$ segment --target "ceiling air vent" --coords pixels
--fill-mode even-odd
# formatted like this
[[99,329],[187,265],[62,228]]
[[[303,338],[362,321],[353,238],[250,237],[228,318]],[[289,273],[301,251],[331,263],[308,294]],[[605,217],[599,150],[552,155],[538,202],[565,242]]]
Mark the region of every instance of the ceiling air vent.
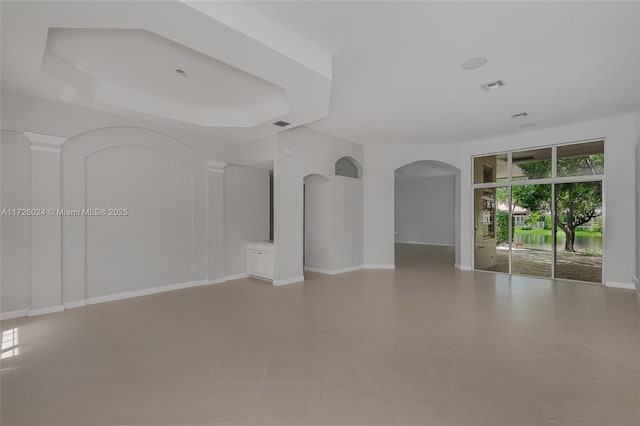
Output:
[[273,124],[280,127],[285,127],[289,125],[290,125],[290,123],[283,121],[278,121],[274,123]]
[[484,91],[492,91],[500,88],[505,86],[504,82],[501,80],[495,80],[497,81],[487,83],[481,86]]

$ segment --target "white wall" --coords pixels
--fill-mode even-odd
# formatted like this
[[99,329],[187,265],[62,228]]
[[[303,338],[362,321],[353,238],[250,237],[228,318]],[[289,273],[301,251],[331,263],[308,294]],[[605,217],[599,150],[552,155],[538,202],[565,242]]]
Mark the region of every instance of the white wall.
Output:
[[232,276],[246,273],[246,244],[250,241],[263,241],[269,239],[269,170],[233,165],[225,167],[224,178],[224,254],[225,276]]
[[363,180],[334,175],[332,183],[332,240],[331,249],[332,257],[331,270],[337,271],[356,266],[363,265],[363,207],[364,203],[363,196]]
[[[1,283],[0,292],[0,312],[9,312],[28,309],[30,296],[30,265],[29,261],[30,221],[28,217],[14,216],[1,216],[2,239],[0,274]],[[29,143],[22,133],[4,131],[0,132],[1,186],[1,197],[0,201],[2,209],[26,208],[30,206],[30,192]]]
[[332,230],[333,226],[332,207],[332,193],[331,182],[327,179],[318,175],[310,175],[304,178],[305,196],[304,224],[305,228],[304,249],[304,266],[315,269],[322,270],[328,270],[332,269]]
[[[334,165],[341,156],[350,156],[363,164],[363,151],[361,145],[303,127],[299,127],[279,134],[277,157],[275,161],[274,187],[275,191],[275,242],[277,254],[276,259],[276,284],[299,281],[303,280],[303,261],[302,257],[303,241],[303,177],[312,174],[319,174],[330,180],[334,194],[343,185],[352,185],[347,198],[351,198],[356,209],[353,214],[357,215],[358,200],[362,199],[362,184],[359,180],[345,184],[344,178],[336,179]],[[359,264],[351,259],[362,259],[361,225],[353,222],[353,217],[341,216],[341,218],[355,226],[339,228],[345,231],[343,238],[353,242],[352,246],[342,244],[340,249],[344,251],[345,267],[357,267]],[[334,227],[341,227],[334,214]],[[367,176],[366,166],[363,174]]]
[[636,231],[635,235],[636,245],[636,264],[635,269],[636,285],[636,289],[640,292],[640,271],[640,114],[637,118],[637,126],[638,124],[637,134],[639,135],[636,147],[636,179],[635,183],[636,187],[636,191],[635,195],[636,199],[635,209],[636,225]]
[[420,244],[454,246],[454,216],[455,202],[454,198],[455,186],[454,174],[442,176],[396,181],[395,190],[395,222],[396,242],[416,243]]

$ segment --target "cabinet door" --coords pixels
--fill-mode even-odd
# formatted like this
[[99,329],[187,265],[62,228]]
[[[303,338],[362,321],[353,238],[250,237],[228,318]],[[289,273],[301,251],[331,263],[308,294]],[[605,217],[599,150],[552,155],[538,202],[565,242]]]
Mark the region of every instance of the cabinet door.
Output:
[[260,256],[257,250],[248,249],[247,252],[247,273],[256,275],[259,274],[259,258]]
[[273,278],[274,266],[274,257],[272,252],[259,252],[258,259],[258,266],[259,274],[264,277],[269,278]]

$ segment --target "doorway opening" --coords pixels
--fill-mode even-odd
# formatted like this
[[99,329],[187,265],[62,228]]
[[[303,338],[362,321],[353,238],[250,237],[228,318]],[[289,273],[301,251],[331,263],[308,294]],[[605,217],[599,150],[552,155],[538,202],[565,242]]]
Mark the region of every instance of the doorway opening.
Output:
[[458,169],[448,164],[437,161],[425,160],[406,164],[395,170],[394,201],[394,231],[395,261],[396,269],[412,268],[453,267],[458,263],[460,226],[460,173]]

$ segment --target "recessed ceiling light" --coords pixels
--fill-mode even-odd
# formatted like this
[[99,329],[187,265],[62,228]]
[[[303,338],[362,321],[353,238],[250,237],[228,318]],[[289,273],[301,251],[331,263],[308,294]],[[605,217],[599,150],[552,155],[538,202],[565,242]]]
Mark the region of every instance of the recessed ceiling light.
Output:
[[520,128],[528,128],[536,126],[536,123],[524,123],[517,126]]
[[481,86],[482,89],[486,91],[491,91],[496,90],[505,86],[504,82],[501,80],[495,80],[497,81],[490,82],[485,84]]
[[186,72],[184,70],[180,69],[176,69],[175,72],[182,77],[186,77]]
[[528,116],[528,113],[524,112],[520,112],[522,113],[519,113],[511,115],[511,118],[515,119],[519,119],[524,118]]
[[280,127],[284,127],[290,125],[290,123],[283,121],[276,121],[278,122],[274,122],[273,124]]
[[487,58],[483,57],[475,57],[477,58],[473,58],[466,61],[462,64],[462,68],[466,70],[471,70],[479,68],[483,66],[487,63]]

